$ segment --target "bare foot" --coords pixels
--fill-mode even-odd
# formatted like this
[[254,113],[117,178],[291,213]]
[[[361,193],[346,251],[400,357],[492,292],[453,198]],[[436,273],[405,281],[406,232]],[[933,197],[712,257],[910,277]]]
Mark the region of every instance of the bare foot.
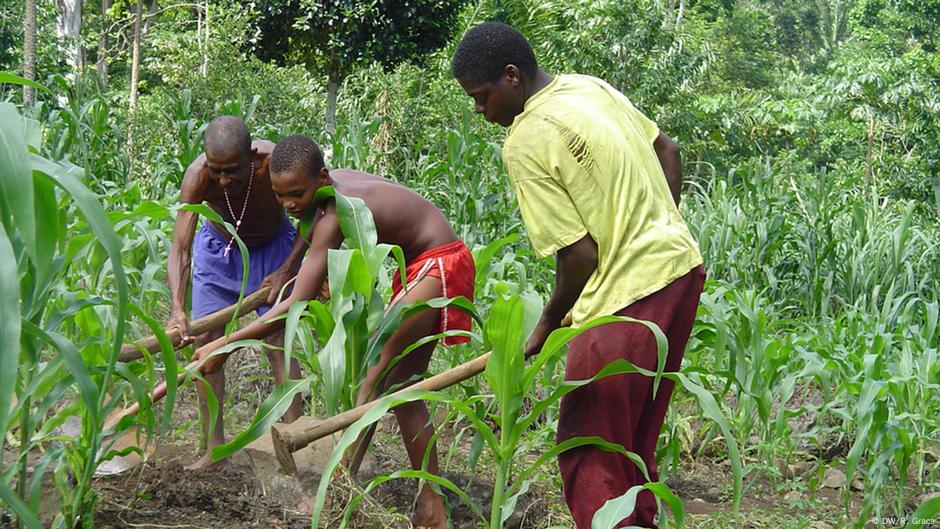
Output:
[[185,467],[185,470],[214,470],[219,468],[227,463],[227,459],[223,459],[218,461],[213,462],[211,458],[211,449],[206,451],[204,455],[192,464]]
[[436,493],[426,484],[419,494],[416,507],[411,521],[414,528],[441,529],[447,529],[447,516],[442,497]]

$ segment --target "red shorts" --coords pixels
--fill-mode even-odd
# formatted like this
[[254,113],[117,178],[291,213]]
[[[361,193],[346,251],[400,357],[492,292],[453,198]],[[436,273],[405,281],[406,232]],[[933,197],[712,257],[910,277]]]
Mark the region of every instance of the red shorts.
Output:
[[[473,301],[475,277],[475,266],[471,252],[462,241],[458,240],[421,253],[406,266],[407,288],[403,291],[401,283],[401,275],[395,272],[393,283],[393,294],[389,306],[396,303],[423,278],[429,276],[440,278],[442,283],[441,297],[449,299],[461,296]],[[471,331],[471,318],[469,314],[455,307],[447,307],[442,311],[438,333],[450,330]],[[453,345],[468,342],[470,337],[462,336],[448,336],[443,339],[444,345]]]

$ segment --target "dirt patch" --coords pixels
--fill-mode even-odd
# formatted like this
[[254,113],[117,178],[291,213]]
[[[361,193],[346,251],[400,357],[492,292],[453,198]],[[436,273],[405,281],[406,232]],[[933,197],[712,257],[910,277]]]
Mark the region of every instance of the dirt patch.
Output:
[[297,498],[270,497],[259,486],[250,466],[233,461],[219,469],[210,471],[186,471],[178,457],[167,460],[157,460],[128,475],[99,479],[96,484],[100,497],[96,514],[96,526],[102,528],[155,527],[223,527],[235,529],[260,527],[303,528],[309,527],[309,517],[294,508]]

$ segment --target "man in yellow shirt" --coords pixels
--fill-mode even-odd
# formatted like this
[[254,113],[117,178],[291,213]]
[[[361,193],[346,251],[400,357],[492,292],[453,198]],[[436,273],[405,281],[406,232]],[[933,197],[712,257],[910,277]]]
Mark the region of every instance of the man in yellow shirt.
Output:
[[[600,79],[579,75],[550,75],[538,67],[529,43],[516,29],[502,23],[485,23],[471,29],[462,39],[452,60],[453,74],[487,120],[509,127],[502,154],[533,248],[540,257],[556,254],[556,285],[527,344],[527,354],[536,352],[569,311],[575,327],[601,316],[616,314],[656,322],[669,339],[666,371],[678,370],[694,320],[705,276],[701,255],[678,211],[681,183],[681,167],[678,145],[659,130],[656,124],[636,109],[625,96]],[[639,375],[622,375],[599,380],[568,395],[562,401],[558,429],[558,442],[574,437],[599,436],[643,457],[652,480],[658,480],[654,454],[673,386],[665,380],[654,397],[651,378]],[[587,446],[565,452],[559,458],[566,500],[579,529],[589,529],[594,513],[606,502],[647,481],[640,470],[623,456]],[[581,334],[569,346],[565,377],[570,380],[589,379],[609,362],[623,358],[652,371],[657,366],[657,347],[651,332],[639,324],[618,323],[601,326]],[[621,524],[656,528],[656,502],[646,490],[638,496],[635,512]]]

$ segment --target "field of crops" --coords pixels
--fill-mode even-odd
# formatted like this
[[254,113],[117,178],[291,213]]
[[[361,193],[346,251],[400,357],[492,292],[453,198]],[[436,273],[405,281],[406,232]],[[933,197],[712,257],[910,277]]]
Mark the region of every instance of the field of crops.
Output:
[[[574,527],[565,506],[555,456],[572,444],[555,442],[559,399],[579,385],[563,380],[565,346],[578,330],[559,329],[535,358],[523,360],[524,341],[554,283],[554,261],[534,256],[499,154],[504,131],[483,122],[447,70],[454,38],[416,63],[359,62],[347,73],[337,103],[335,132],[321,124],[331,95],[314,68],[265,62],[242,53],[249,36],[221,38],[250,17],[235,3],[217,7],[213,40],[189,47],[174,34],[194,31],[194,15],[184,8],[152,9],[151,48],[139,97],[116,77],[130,57],[113,58],[112,85],[103,87],[92,66],[75,76],[47,57],[32,103],[23,100],[20,74],[0,73],[0,482],[0,527],[405,527],[417,477],[445,490],[454,527]],[[773,2],[738,2],[726,11],[693,1],[680,28],[674,2],[636,1],[622,4],[465,2],[451,21],[458,33],[472,22],[497,16],[523,27],[550,68],[592,73],[615,83],[682,145],[686,183],[680,209],[702,251],[709,277],[680,372],[647,374],[677,382],[657,452],[662,482],[649,485],[664,506],[661,527],[724,528],[940,527],[940,150],[940,59],[929,34],[895,35],[868,12],[876,2],[793,2],[844,7],[853,30],[801,45],[805,58],[784,45],[756,54],[748,28],[771,35],[783,9]],[[437,205],[473,252],[477,272],[470,344],[436,349],[428,374],[439,373],[491,351],[487,372],[441,391],[416,391],[382,402],[332,441],[317,473],[278,478],[274,460],[245,462],[244,446],[265,436],[297,392],[304,396],[304,414],[324,418],[354,407],[365,370],[409,309],[384,312],[400,252],[377,243],[370,217],[354,202],[339,209],[359,229],[330,264],[331,301],[295,305],[287,316],[284,353],[300,361],[305,376],[274,388],[257,342],[239,344],[254,351],[230,367],[226,402],[229,441],[214,453],[233,461],[216,476],[179,470],[196,456],[200,438],[193,376],[176,385],[192,350],[175,352],[164,329],[170,309],[165,273],[182,172],[203,150],[203,131],[213,116],[240,115],[257,140],[304,133],[324,145],[330,167],[369,171],[405,183]],[[412,470],[387,412],[394,404],[426,400],[438,431],[442,476]],[[368,478],[356,482],[342,469],[341,458],[361,430],[379,424]],[[633,507],[635,491],[596,516],[594,527],[613,528]],[[938,11],[908,12],[905,2],[881,2],[894,19],[927,24]],[[122,344],[155,333],[158,352],[122,356]],[[117,476],[101,477],[100,467],[134,454],[144,463]],[[131,6],[85,15],[95,23],[133,21]],[[149,392],[168,380],[167,398],[153,405]],[[595,34],[592,42],[560,29],[566,23]],[[636,371],[627,362],[607,366],[602,376]],[[141,411],[114,423],[113,414],[136,402]],[[16,60],[0,55],[2,69],[19,73]],[[186,206],[206,219],[217,215],[207,206]],[[40,5],[40,18],[55,19],[54,7]],[[12,8],[4,8],[0,38],[4,38]]]

